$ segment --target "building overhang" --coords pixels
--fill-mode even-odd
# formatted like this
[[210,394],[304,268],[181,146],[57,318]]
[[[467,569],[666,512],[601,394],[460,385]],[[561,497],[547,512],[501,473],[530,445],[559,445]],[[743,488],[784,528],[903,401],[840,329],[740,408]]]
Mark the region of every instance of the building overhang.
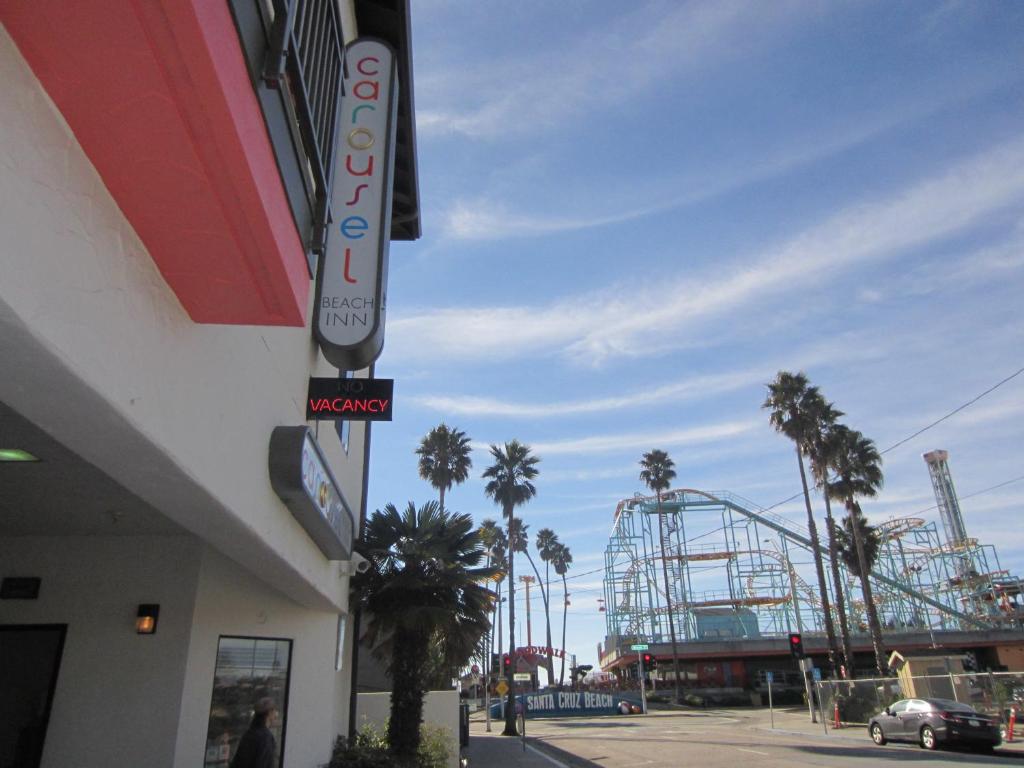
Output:
[[228,4],[203,0],[66,2],[62,0],[18,0],[0,4],[0,19],[17,46],[190,317],[197,323],[302,326],[305,322],[310,284],[304,243],[297,232]]
[[409,0],[353,0],[359,37],[380,37],[396,50],[399,87],[391,227],[391,241],[409,241],[418,239],[421,233],[416,142],[415,113]]

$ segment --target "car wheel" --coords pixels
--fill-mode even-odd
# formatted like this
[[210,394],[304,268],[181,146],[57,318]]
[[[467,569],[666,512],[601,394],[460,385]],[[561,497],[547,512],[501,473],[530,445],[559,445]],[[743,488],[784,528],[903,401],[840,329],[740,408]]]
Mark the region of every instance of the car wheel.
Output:
[[935,733],[931,726],[926,725],[922,727],[920,734],[920,746],[925,749],[934,750],[937,748],[937,742]]
[[870,734],[872,739],[876,745],[882,746],[887,743],[883,730],[879,724],[875,723],[870,727]]

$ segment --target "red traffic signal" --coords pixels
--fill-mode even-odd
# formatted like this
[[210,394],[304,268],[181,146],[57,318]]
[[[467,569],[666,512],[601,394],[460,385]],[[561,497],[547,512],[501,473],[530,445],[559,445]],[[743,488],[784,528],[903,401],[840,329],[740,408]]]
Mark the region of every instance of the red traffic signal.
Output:
[[650,670],[656,668],[657,664],[657,660],[652,654],[648,653],[644,653],[642,656],[643,665],[645,669]]
[[794,658],[800,659],[805,656],[802,641],[802,637],[800,633],[789,633],[789,646],[791,654]]
[[502,659],[502,667],[503,671],[507,672],[512,669],[512,662],[511,658],[509,654],[503,654]]

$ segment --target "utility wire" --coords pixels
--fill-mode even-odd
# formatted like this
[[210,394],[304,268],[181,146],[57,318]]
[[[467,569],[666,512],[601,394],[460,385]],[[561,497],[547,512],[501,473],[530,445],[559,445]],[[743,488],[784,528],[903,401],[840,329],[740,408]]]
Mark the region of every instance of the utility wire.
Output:
[[921,429],[908,437],[901,440],[882,451],[882,455],[894,449],[915,438],[953,416],[978,401],[998,388],[1024,372],[1024,366],[1012,374],[1008,376],[972,399],[966,402],[957,408]]
[[[962,404],[948,413],[907,437],[900,440],[879,453],[885,454],[917,437],[972,405],[1011,380],[1024,373],[1024,366],[970,400]],[[767,507],[766,512],[803,496],[802,490],[792,496]]]
[[[959,496],[960,500],[968,499],[1006,486],[1017,482],[1024,481],[1024,475],[1008,480],[1007,480],[992,486],[965,495]],[[936,504],[921,510],[913,514],[922,514],[937,509],[939,505]]]

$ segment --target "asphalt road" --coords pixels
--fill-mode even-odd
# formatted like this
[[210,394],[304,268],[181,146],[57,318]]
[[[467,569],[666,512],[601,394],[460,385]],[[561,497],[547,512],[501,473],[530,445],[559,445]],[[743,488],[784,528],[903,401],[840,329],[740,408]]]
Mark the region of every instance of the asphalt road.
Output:
[[764,768],[804,766],[879,768],[900,763],[912,763],[915,768],[956,765],[1024,766],[1024,752],[1011,750],[989,756],[968,751],[925,751],[914,745],[874,746],[864,729],[849,729],[826,735],[795,713],[776,713],[776,730],[770,729],[768,712],[745,710],[711,710],[680,712],[655,712],[647,716],[534,720],[527,722],[527,733],[538,747],[566,766],[622,768],[654,768],[696,765],[706,768],[737,766]]

